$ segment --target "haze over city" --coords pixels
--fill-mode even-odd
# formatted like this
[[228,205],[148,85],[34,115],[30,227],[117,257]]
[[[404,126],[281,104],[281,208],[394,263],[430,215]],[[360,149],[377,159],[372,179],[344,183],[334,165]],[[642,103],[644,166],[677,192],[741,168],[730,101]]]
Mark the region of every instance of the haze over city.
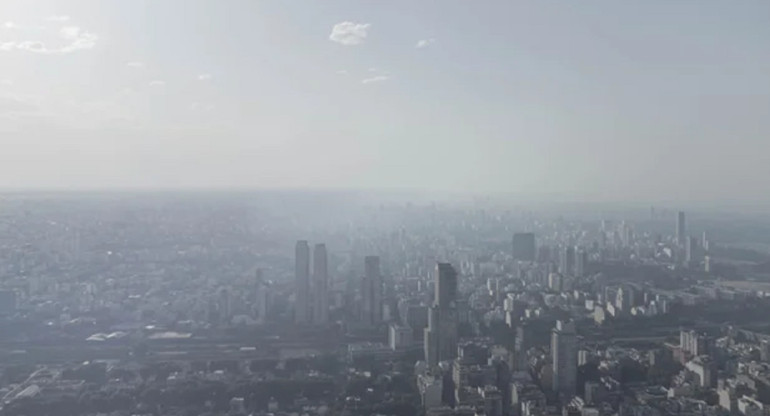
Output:
[[770,2],[685,1],[255,0],[0,0],[0,416],[770,416],[770,158]]
[[400,1],[374,2],[185,1],[5,0],[0,5],[0,179],[0,187],[17,189],[212,188],[388,189],[501,192],[611,201],[765,201],[770,103],[769,5],[765,2],[592,2],[566,5],[535,2]]

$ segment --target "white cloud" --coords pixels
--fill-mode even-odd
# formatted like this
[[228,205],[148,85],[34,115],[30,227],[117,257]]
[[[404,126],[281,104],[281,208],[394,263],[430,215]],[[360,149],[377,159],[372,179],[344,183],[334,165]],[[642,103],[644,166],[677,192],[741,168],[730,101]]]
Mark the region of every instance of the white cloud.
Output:
[[344,76],[348,76],[349,74],[349,72],[348,71],[343,69],[344,70],[339,70],[335,72],[338,75]]
[[67,39],[77,39],[81,33],[81,29],[79,27],[75,26],[66,26],[61,29],[60,32],[63,37]]
[[197,76],[197,79],[200,81],[208,81],[212,79],[214,77],[210,74],[201,74]]
[[16,47],[18,49],[36,53],[47,53],[48,51],[43,43],[39,41],[24,41],[17,44]]
[[50,16],[45,19],[46,21],[55,22],[66,22],[70,20],[70,17],[66,15],[52,15],[54,16]]
[[329,37],[330,40],[346,46],[353,46],[362,44],[366,40],[368,29],[372,26],[368,23],[356,23],[348,21],[338,23],[333,26],[332,31]]
[[363,84],[377,83],[386,81],[390,79],[391,77],[387,75],[379,75],[372,77],[363,79],[361,82]]
[[142,62],[138,61],[131,61],[126,64],[128,67],[138,69],[143,69],[145,66],[146,65]]
[[44,26],[34,25],[22,25],[12,21],[7,21],[2,24],[2,28],[10,30],[19,31],[42,31],[46,29]]
[[163,81],[159,80],[154,80],[147,84],[151,87],[163,87],[167,84]]
[[99,38],[94,34],[83,31],[77,26],[63,27],[60,32],[63,37],[71,42],[71,43],[60,50],[63,53],[73,52],[79,50],[92,49],[96,44]]
[[42,54],[65,54],[83,50],[91,49],[96,46],[98,40],[98,36],[92,33],[84,31],[80,28],[76,26],[69,26],[62,28],[59,32],[59,38],[67,43],[57,48],[48,47],[44,42],[37,40],[11,41],[0,44],[0,51],[8,51],[17,50]]
[[14,85],[14,84],[13,80],[7,79],[4,79],[0,80],[0,86],[10,86]]
[[419,49],[428,47],[436,42],[434,38],[429,38],[431,39],[425,39],[419,40],[414,47]]

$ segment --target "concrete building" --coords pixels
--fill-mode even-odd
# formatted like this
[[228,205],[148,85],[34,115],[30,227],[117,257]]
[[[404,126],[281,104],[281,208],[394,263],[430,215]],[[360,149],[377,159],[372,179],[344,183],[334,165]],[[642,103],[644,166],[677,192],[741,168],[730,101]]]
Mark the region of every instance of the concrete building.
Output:
[[690,361],[685,365],[686,369],[697,375],[701,387],[710,388],[716,385],[716,370],[715,363],[707,356],[699,356]]
[[683,211],[679,211],[678,213],[676,225],[676,241],[679,246],[683,246],[687,237],[686,232],[686,227],[685,214]]
[[443,383],[441,378],[430,374],[420,374],[417,378],[417,384],[421,397],[422,406],[425,411],[442,406],[442,397]]
[[367,256],[365,259],[365,273],[362,282],[362,322],[372,325],[376,325],[382,321],[382,303],[383,285],[380,267],[380,258],[377,256]]
[[448,263],[438,263],[435,272],[435,294],[433,306],[429,309],[428,320],[428,328],[425,329],[424,338],[425,359],[429,366],[434,366],[443,361],[455,358],[457,351],[458,325],[458,312],[456,303],[458,282],[456,270]]
[[685,261],[686,265],[692,264],[696,260],[697,242],[696,237],[688,236],[685,241]]
[[619,311],[626,314],[630,313],[631,309],[635,304],[635,292],[632,286],[628,286],[618,288],[616,293],[615,306]]
[[578,249],[576,253],[575,272],[574,273],[576,277],[584,277],[586,274],[586,268],[588,261],[588,253],[582,249]]
[[322,325],[328,324],[329,318],[329,307],[328,268],[328,259],[327,250],[325,244],[316,244],[313,253],[313,272],[314,300],[313,305],[314,313],[312,318],[314,323]]
[[535,233],[515,233],[513,236],[513,259],[520,261],[534,261],[536,253]]
[[413,346],[413,331],[411,327],[395,324],[391,324],[389,328],[389,334],[388,339],[390,348],[395,351],[407,349]]
[[574,322],[570,321],[557,321],[556,326],[552,331],[551,344],[551,348],[553,372],[552,389],[562,399],[569,399],[575,394],[577,385],[577,339]]
[[575,271],[576,253],[575,246],[565,246],[560,255],[560,273],[565,276],[569,275],[573,275]]

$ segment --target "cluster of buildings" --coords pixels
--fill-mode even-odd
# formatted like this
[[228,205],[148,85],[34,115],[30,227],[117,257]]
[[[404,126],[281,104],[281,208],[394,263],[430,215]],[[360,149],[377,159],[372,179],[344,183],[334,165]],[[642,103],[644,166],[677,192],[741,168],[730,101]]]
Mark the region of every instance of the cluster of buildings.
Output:
[[[211,405],[232,414],[303,413],[398,414],[399,406],[430,415],[540,416],[553,414],[590,416],[631,415],[762,415],[770,402],[770,338],[764,335],[769,288],[744,278],[750,270],[758,281],[762,272],[722,258],[719,244],[689,236],[684,213],[652,212],[649,218],[630,220],[557,217],[477,209],[428,206],[376,207],[361,216],[347,215],[333,225],[321,220],[312,227],[277,214],[244,229],[245,210],[229,203],[211,212],[206,207],[126,208],[116,217],[88,214],[101,224],[73,229],[72,213],[19,215],[16,228],[48,231],[1,239],[0,329],[8,336],[0,344],[0,358],[7,363],[32,363],[41,373],[20,378],[3,369],[0,387],[10,406],[27,397],[55,400],[87,391],[94,382],[72,374],[91,374],[71,363],[107,359],[102,392],[133,394],[145,383],[186,388],[187,383],[234,385],[246,379],[260,388],[293,385],[292,395],[255,398],[239,393]],[[161,363],[176,369],[168,374],[148,376]],[[298,234],[323,243],[311,244],[306,240],[284,243]],[[130,380],[112,381],[114,374],[134,374]]]

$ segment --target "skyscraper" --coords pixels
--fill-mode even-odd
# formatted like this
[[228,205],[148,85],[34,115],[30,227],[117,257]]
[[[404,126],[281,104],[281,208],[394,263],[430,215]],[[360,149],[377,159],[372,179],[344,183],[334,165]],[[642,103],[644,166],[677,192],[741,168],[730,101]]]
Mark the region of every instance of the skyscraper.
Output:
[[551,342],[552,364],[553,370],[552,389],[562,399],[568,400],[576,393],[577,375],[577,338],[573,321],[557,321],[556,326],[552,332]]
[[560,257],[560,271],[564,276],[571,275],[576,271],[574,269],[576,260],[575,247],[570,245],[565,247],[562,251]]
[[689,266],[695,260],[697,248],[697,238],[690,236],[685,239],[685,264]]
[[686,234],[686,229],[685,214],[683,211],[679,211],[678,214],[676,226],[676,241],[678,245],[682,246],[685,244]]
[[295,275],[296,291],[295,314],[295,323],[300,324],[305,324],[309,322],[310,318],[310,251],[308,241],[301,240],[296,243],[295,250]]
[[314,312],[313,321],[318,324],[324,324],[328,323],[328,263],[327,252],[325,244],[317,244],[314,246],[313,259],[313,270],[314,300],[313,304],[314,308]]
[[377,256],[367,256],[365,259],[365,273],[362,282],[362,321],[369,324],[373,325],[382,321],[382,294],[383,288],[380,267],[380,258]]
[[434,366],[443,361],[455,358],[457,351],[458,325],[457,294],[458,283],[456,270],[448,263],[438,263],[435,272],[435,297],[433,306],[428,311],[428,326],[425,330],[424,337],[425,359],[429,366]]
[[457,298],[457,289],[458,285],[457,278],[457,274],[454,268],[448,263],[438,263],[436,267],[435,278],[435,295],[434,304],[444,309],[457,306],[455,304]]
[[586,266],[588,262],[588,254],[584,249],[580,249],[576,251],[575,276],[580,277],[584,277],[586,273]]
[[514,260],[525,261],[534,261],[536,253],[535,233],[515,233],[513,236],[513,256]]

